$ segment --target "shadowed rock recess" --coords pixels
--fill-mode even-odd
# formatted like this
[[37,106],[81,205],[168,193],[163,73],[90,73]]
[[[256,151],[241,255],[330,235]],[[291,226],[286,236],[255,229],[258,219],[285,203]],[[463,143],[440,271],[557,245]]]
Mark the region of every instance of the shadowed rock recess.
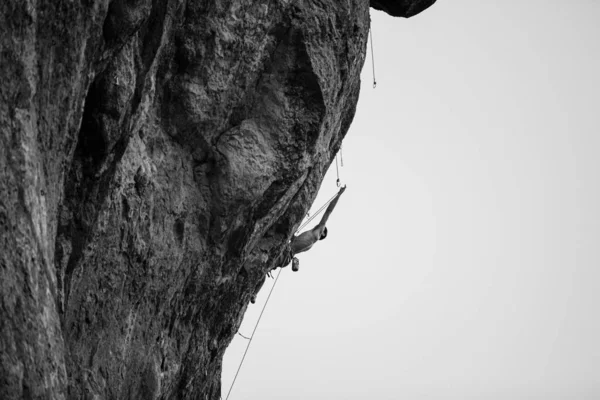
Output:
[[[308,210],[354,116],[369,27],[369,2],[362,0],[323,1],[317,0],[212,1],[204,0],[104,0],[64,1],[2,0],[0,19],[0,393],[0,399],[219,399],[222,356],[240,324],[252,294],[260,288],[266,272],[280,264],[288,241]],[[429,6],[433,1],[372,1],[373,6],[398,16],[411,16]]]

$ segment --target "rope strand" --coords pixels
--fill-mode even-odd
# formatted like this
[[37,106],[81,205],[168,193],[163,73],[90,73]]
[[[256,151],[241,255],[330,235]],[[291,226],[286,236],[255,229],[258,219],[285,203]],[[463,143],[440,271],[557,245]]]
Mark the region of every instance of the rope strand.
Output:
[[245,351],[230,388],[225,400],[228,400],[242,366],[248,351],[257,328],[273,291],[281,273],[281,268],[280,268],[274,283],[269,293],[266,301],[262,309],[258,319],[251,336],[248,340],[248,344]]
[[336,171],[337,178],[336,182],[336,186],[339,187],[340,185],[339,171],[338,164],[338,160],[337,153],[335,157]]
[[373,88],[376,88],[377,82],[376,83],[375,72],[375,65],[374,54],[373,39],[372,24],[370,27],[370,38],[371,48],[372,64],[373,84]]

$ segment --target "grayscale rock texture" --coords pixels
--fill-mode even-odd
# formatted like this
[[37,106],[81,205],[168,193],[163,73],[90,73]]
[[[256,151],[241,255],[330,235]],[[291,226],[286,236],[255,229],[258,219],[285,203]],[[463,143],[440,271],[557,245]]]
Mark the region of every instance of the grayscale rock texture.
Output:
[[[267,272],[282,263],[287,243],[310,206],[352,120],[357,101],[369,27],[369,1],[359,0],[239,0],[235,1],[181,0],[2,0],[0,11],[0,399],[219,399],[222,355],[236,332],[251,297],[260,287]],[[397,16],[412,16],[434,1],[371,1],[372,6]]]

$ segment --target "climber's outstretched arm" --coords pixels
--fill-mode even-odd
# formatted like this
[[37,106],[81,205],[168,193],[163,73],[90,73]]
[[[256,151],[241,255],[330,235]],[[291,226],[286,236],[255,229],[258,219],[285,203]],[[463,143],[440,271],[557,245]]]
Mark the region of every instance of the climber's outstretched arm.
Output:
[[331,202],[328,206],[321,220],[318,225],[313,228],[313,232],[318,230],[320,236],[324,229],[327,221],[329,217],[333,211],[342,193],[346,190],[346,186],[345,186],[341,188],[340,189],[335,198]]

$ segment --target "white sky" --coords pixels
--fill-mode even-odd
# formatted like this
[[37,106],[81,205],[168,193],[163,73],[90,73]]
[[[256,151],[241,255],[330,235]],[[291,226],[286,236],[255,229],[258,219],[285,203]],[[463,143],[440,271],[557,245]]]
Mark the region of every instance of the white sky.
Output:
[[[363,71],[363,86],[356,117],[344,143],[342,179],[349,186],[328,223],[328,238],[300,256],[300,272],[285,268],[266,310],[230,398],[237,399],[497,399],[600,399],[600,161],[600,0],[499,1],[442,0],[412,20],[396,19],[371,9],[378,88],[373,90],[370,53]],[[224,400],[247,342],[237,336],[225,356],[222,391]],[[249,336],[273,281],[268,279],[255,304],[249,308],[240,332]],[[336,192],[334,164],[314,205],[315,210]]]

